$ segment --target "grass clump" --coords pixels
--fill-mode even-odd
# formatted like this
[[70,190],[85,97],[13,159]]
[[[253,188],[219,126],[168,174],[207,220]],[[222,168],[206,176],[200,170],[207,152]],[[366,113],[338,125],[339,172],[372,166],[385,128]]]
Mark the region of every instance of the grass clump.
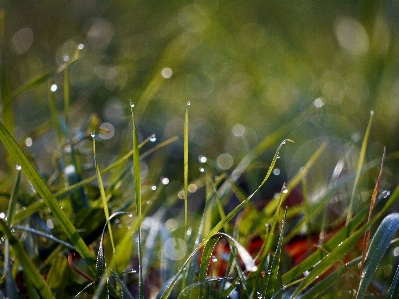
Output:
[[[254,199],[271,178],[282,153],[292,140],[285,138],[289,131],[309,115],[318,113],[313,106],[268,136],[244,156],[231,172],[219,173],[215,179],[216,170],[209,161],[203,171],[193,180],[189,174],[189,106],[187,106],[182,130],[184,142],[182,170],[183,203],[175,193],[168,192],[166,182],[155,184],[142,182],[142,160],[147,157],[152,168],[164,167],[158,163],[163,149],[177,139],[171,138],[151,147],[153,136],[140,139],[132,102],[131,109],[132,138],[127,140],[131,148],[117,154],[114,162],[101,165],[98,151],[99,135],[108,133],[100,127],[98,117],[92,116],[83,135],[75,137],[70,131],[70,99],[69,70],[73,61],[52,72],[45,74],[3,97],[8,102],[17,94],[35,88],[47,80],[50,87],[53,74],[64,72],[64,118],[59,118],[52,92],[48,92],[53,126],[56,132],[58,147],[54,154],[55,170],[50,176],[40,172],[29,153],[14,136],[12,109],[3,107],[3,120],[0,124],[0,138],[6,150],[2,159],[8,162],[8,179],[2,180],[2,200],[6,201],[7,212],[0,213],[2,267],[1,296],[11,298],[25,297],[34,298],[227,298],[350,298],[381,297],[396,298],[398,293],[398,269],[392,269],[389,281],[377,270],[388,266],[386,251],[397,243],[393,238],[399,228],[399,215],[391,211],[399,195],[398,186],[391,193],[379,191],[383,163],[372,194],[364,202],[358,200],[361,178],[378,167],[380,160],[366,162],[365,156],[372,120],[371,116],[355,171],[343,174],[337,165],[334,177],[313,201],[306,191],[310,173],[323,156],[328,144],[324,142],[290,180],[278,187],[281,191],[261,205]],[[253,191],[244,190],[242,178],[258,168],[256,162],[261,153],[271,150],[275,152],[267,167],[260,168],[263,179]],[[332,200],[347,186],[352,188],[347,210],[332,221],[327,221],[327,214],[337,203]],[[203,189],[199,211],[190,210],[190,185]],[[79,146],[84,142],[93,142],[92,165],[84,165],[85,157]],[[302,197],[301,204],[289,205],[289,199],[296,192]],[[370,245],[366,237],[363,246],[358,245],[370,231],[371,237]],[[382,160],[395,159],[395,155],[384,154]],[[238,204],[230,205],[233,197]]]

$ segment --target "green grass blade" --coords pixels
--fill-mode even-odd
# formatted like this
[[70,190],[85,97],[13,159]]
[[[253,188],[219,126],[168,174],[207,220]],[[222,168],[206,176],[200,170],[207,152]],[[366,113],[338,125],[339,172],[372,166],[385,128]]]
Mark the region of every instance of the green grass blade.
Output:
[[263,294],[263,298],[271,298],[271,297],[276,291],[282,287],[281,276],[279,273],[280,263],[281,252],[283,240],[284,232],[284,225],[286,220],[287,208],[284,213],[284,216],[282,222],[279,239],[275,253],[267,275],[268,282]]
[[371,111],[370,116],[370,118],[368,124],[362,144],[358,162],[356,176],[352,191],[352,193],[349,206],[348,208],[347,217],[346,223],[348,224],[352,217],[353,211],[353,207],[356,193],[357,185],[359,181],[363,166],[369,137],[374,113],[375,112]]
[[369,248],[361,277],[357,294],[357,299],[363,299],[366,295],[367,289],[380,262],[395,233],[399,230],[399,213],[392,213],[384,218],[374,235]]
[[15,253],[16,258],[18,259],[22,266],[27,278],[31,281],[39,293],[42,298],[46,299],[50,299],[55,298],[52,293],[50,289],[46,283],[28,255],[22,246],[15,238],[11,232],[5,221],[0,220],[0,227],[4,234],[8,240]]
[[[138,219],[142,219],[142,211],[141,194],[140,161],[139,151],[138,134],[135,122],[133,110],[134,104],[131,103],[131,109],[133,132],[133,160],[134,178],[134,182],[136,198],[136,210]],[[141,225],[138,229],[138,256],[139,262],[138,260],[139,266],[139,298],[142,299],[144,298],[143,289],[143,274],[141,256],[142,256],[141,251]]]
[[109,213],[108,202],[107,197],[105,193],[103,182],[97,161],[96,157],[95,136],[94,134],[93,139],[93,152],[95,165],[97,177],[99,185],[100,193],[102,200],[104,212],[108,226],[108,231],[109,233],[112,246],[113,252],[115,251],[115,247],[113,237],[111,223],[108,221],[110,217]]
[[198,298],[200,299],[204,298],[204,288],[207,274],[212,254],[214,248],[216,244],[221,237],[220,235],[213,235],[206,244],[202,253],[201,264],[200,262],[199,282],[201,283],[199,286],[199,294]]
[[184,131],[184,219],[185,231],[187,231],[188,227],[188,106],[191,104],[188,101],[185,114]]
[[18,170],[17,176],[12,190],[9,202],[7,212],[7,225],[9,225],[10,226],[13,222],[13,215],[14,217],[17,202],[17,198],[19,190],[20,180],[21,176],[21,172],[22,171]]
[[69,68],[67,64],[64,71],[64,114],[65,122],[68,129],[69,125],[69,120],[70,102],[70,87],[69,72]]
[[386,299],[394,299],[399,298],[399,266],[398,266],[395,272],[395,274],[391,285]]
[[70,220],[61,209],[57,201],[51,192],[44,183],[35,169],[30,163],[27,158],[1,122],[0,123],[0,138],[4,144],[7,150],[14,159],[22,168],[22,170],[33,186],[38,194],[43,200],[60,224],[63,230],[77,250],[81,256],[86,262],[94,274],[93,256],[74,226]]

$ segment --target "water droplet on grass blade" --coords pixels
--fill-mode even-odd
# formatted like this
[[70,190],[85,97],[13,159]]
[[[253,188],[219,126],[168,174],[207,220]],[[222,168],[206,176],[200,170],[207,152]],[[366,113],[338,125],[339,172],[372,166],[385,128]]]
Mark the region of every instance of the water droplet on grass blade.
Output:
[[204,172],[206,170],[202,167],[200,167],[199,170],[200,172]]
[[79,50],[83,50],[84,48],[84,44],[79,44],[78,47]]
[[314,100],[314,105],[316,108],[320,108],[324,106],[324,102],[322,98],[318,98]]
[[288,189],[284,186],[283,185],[282,192],[284,193],[288,193]]
[[370,115],[374,115],[374,111],[372,109],[370,112]]
[[202,163],[206,163],[207,161],[207,157],[202,155],[201,154],[198,158],[199,162]]
[[16,165],[16,170],[21,170],[22,169],[21,165],[16,164],[18,165]]
[[6,214],[4,212],[0,212],[0,219],[2,219],[6,220]]
[[187,106],[190,106],[191,104],[191,102],[189,100],[187,103]]
[[89,135],[93,138],[97,137],[96,136],[95,132],[93,132]]
[[217,262],[218,259],[214,256],[212,256],[212,260],[211,258],[212,262]]
[[306,277],[311,273],[307,270],[304,272],[303,273],[304,277]]
[[153,185],[151,188],[151,190],[155,191],[157,188],[157,186]]
[[151,136],[149,140],[151,142],[155,142],[156,140],[156,135],[154,134],[152,135]]
[[133,108],[134,108],[135,104],[132,102],[130,102],[130,107]]
[[50,88],[51,91],[53,92],[57,91],[58,87],[56,84],[52,84]]

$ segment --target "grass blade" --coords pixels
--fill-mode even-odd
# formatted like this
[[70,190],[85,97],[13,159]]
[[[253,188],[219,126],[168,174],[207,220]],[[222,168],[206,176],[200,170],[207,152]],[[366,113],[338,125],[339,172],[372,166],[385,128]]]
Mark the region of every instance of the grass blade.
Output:
[[28,255],[22,246],[15,238],[4,220],[0,220],[0,227],[4,234],[8,240],[15,253],[16,258],[18,259],[22,266],[27,279],[31,281],[43,299],[50,299],[55,298],[52,293],[50,289],[46,283]]
[[93,256],[74,226],[70,220],[61,209],[57,201],[51,192],[44,183],[35,169],[30,163],[27,158],[14,140],[1,122],[0,123],[0,138],[4,144],[7,150],[14,159],[22,168],[22,170],[33,186],[38,194],[43,200],[60,224],[63,230],[89,267],[94,273]]
[[391,240],[394,235],[399,229],[399,213],[392,213],[384,218],[377,230],[372,240],[367,254],[366,259],[362,273],[357,294],[357,299],[361,299],[365,297],[368,287],[379,264],[382,258],[382,257],[390,243]]
[[105,193],[104,187],[101,175],[97,161],[96,156],[95,137],[95,133],[91,133],[93,134],[93,152],[95,165],[97,177],[98,179],[99,187],[102,200],[104,212],[108,226],[108,231],[109,233],[112,246],[113,252],[115,251],[115,247],[113,237],[111,225],[112,224],[108,221],[110,216],[109,211],[107,197]]
[[348,208],[346,224],[348,224],[352,217],[353,212],[353,208],[355,197],[357,186],[359,181],[363,166],[369,137],[374,113],[372,110],[370,113],[370,118],[368,124],[363,141],[360,153],[358,162],[356,175],[355,180],[352,191],[352,193],[349,206]]
[[398,266],[395,273],[393,280],[391,285],[386,299],[394,299],[399,298],[399,266]]
[[188,227],[188,106],[191,104],[188,101],[185,114],[184,129],[184,217],[185,231],[187,231]]
[[[133,132],[133,160],[134,178],[134,182],[136,198],[136,210],[138,219],[140,220],[142,219],[141,198],[141,188],[140,167],[140,163],[139,148],[137,128],[136,128],[133,110],[134,104],[131,103],[131,109]],[[143,275],[142,264],[141,255],[142,257],[141,250],[141,226],[139,226],[137,234],[138,234],[138,249],[139,277],[139,298],[142,299],[144,298],[143,289]]]

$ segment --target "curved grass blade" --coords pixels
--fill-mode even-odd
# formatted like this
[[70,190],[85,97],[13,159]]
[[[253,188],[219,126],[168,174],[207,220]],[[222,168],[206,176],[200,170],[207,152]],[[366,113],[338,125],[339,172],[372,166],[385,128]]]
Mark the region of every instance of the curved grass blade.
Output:
[[368,124],[362,144],[358,162],[356,176],[352,191],[350,202],[348,209],[347,215],[346,224],[348,224],[352,217],[353,212],[353,208],[355,197],[358,182],[359,182],[360,177],[364,162],[368,140],[370,133],[374,112],[372,110],[370,113],[370,118]]
[[164,299],[168,298],[172,290],[181,274],[191,259],[199,250],[202,247],[208,242],[210,238],[221,230],[239,211],[255,194],[264,184],[270,176],[276,163],[281,147],[289,140],[285,139],[279,146],[274,156],[270,166],[264,179],[257,189],[234,209],[223,219],[211,229],[211,230],[204,238],[198,246],[188,257],[174,277],[172,277],[162,289],[162,291],[157,295],[157,299]]
[[219,278],[211,278],[207,279],[204,281],[200,281],[196,283],[192,284],[188,286],[182,290],[177,298],[184,298],[185,295],[190,292],[194,289],[199,287],[203,287],[205,285],[209,283],[217,282],[221,282],[232,278],[230,277],[223,277]]
[[33,284],[43,299],[51,299],[55,298],[47,284],[44,280],[34,264],[26,252],[23,247],[15,238],[4,220],[0,220],[0,227],[7,239],[8,239],[11,246],[16,254],[15,256],[20,262],[27,277]]
[[392,213],[384,218],[377,230],[372,240],[367,254],[366,259],[362,273],[357,294],[357,299],[361,299],[365,297],[368,287],[379,264],[382,258],[382,257],[390,243],[391,240],[394,235],[399,229],[399,213]]
[[22,151],[1,122],[0,123],[0,138],[4,144],[7,150],[17,163],[21,166],[23,171],[39,195],[59,222],[63,230],[89,267],[94,273],[93,256],[74,226],[70,220],[61,209],[57,201],[51,192],[47,187],[35,169],[30,163]]
[[62,240],[57,238],[52,235],[46,233],[30,227],[28,226],[22,226],[16,225],[12,227],[14,229],[26,231],[43,237],[58,243],[70,249],[71,250],[76,251],[76,248],[70,244]]
[[221,237],[220,235],[213,235],[206,244],[204,249],[202,253],[201,264],[200,262],[199,285],[199,294],[198,298],[200,299],[204,298],[204,288],[207,274],[213,250],[216,244]]

